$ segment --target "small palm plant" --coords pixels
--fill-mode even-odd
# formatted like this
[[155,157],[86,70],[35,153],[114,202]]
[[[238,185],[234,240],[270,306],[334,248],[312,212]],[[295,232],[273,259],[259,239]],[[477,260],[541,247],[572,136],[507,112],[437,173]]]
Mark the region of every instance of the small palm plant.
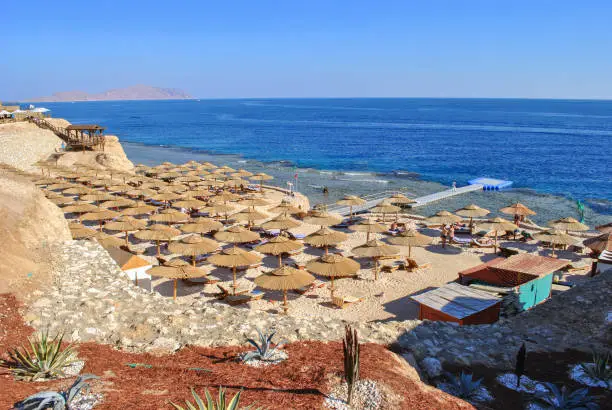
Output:
[[357,331],[347,324],[345,327],[345,337],[343,341],[344,369],[344,373],[348,389],[347,402],[350,406],[352,398],[355,384],[359,379],[360,349]]
[[206,388],[204,392],[205,394],[206,404],[193,388],[191,390],[192,396],[194,400],[195,404],[187,400],[185,403],[186,407],[181,406],[171,402],[170,404],[174,407],[175,410],[239,410],[237,409],[248,410],[252,408],[252,405],[246,407],[238,408],[242,390],[237,393],[237,394],[227,402],[225,389],[221,386],[219,389],[219,395],[217,401],[215,402],[212,396]]
[[462,372],[458,377],[451,374],[446,374],[448,381],[448,393],[465,400],[471,400],[477,398],[483,379],[474,380],[472,375]]
[[595,410],[599,409],[599,405],[596,402],[596,397],[590,396],[588,388],[583,388],[572,391],[565,386],[562,386],[560,390],[556,385],[547,382],[542,384],[548,389],[545,391],[540,391],[535,394],[536,403],[547,410]]
[[276,332],[264,333],[257,327],[258,341],[247,337],[247,342],[254,346],[256,350],[243,354],[242,360],[246,362],[255,359],[263,361],[272,361],[276,355],[277,351],[284,345],[284,341],[273,346],[272,340]]
[[76,350],[69,346],[62,350],[63,334],[59,334],[54,338],[50,339],[47,330],[34,337],[29,337],[28,340],[30,349],[24,346],[20,348],[14,348],[8,352],[9,360],[5,360],[0,361],[0,366],[10,369],[17,379],[31,381],[63,377],[65,368],[76,361]]
[[610,353],[602,354],[593,351],[593,359],[591,363],[585,364],[581,364],[582,369],[587,376],[594,380],[608,382],[608,380],[612,379],[612,368],[610,364]]
[[15,404],[15,408],[19,410],[41,410],[50,408],[54,410],[68,410],[72,409],[72,403],[75,398],[81,391],[88,392],[90,389],[90,385],[85,381],[93,379],[98,379],[98,376],[87,374],[78,377],[69,389],[60,392],[50,391],[39,392],[31,396],[20,402]]

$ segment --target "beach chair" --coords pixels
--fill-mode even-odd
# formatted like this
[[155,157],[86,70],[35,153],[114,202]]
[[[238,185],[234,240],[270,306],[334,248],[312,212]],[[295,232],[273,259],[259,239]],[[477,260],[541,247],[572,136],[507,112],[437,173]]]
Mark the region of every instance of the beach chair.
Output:
[[461,246],[468,246],[471,244],[472,240],[472,238],[470,237],[466,238],[457,236],[453,236],[450,240],[449,243],[454,244]]
[[402,262],[396,260],[389,263],[382,264],[380,267],[381,272],[386,272],[390,273],[395,271],[406,265]]
[[246,293],[226,296],[225,300],[229,305],[234,306],[244,304],[253,301],[262,299],[264,295],[264,292],[259,290],[255,290],[251,291],[246,291]]
[[304,239],[306,235],[302,233],[298,233],[286,232],[288,233],[290,238],[294,240],[302,240]]
[[232,292],[223,286],[224,285],[217,284],[217,288],[221,291],[214,296],[218,299],[224,299],[230,296],[237,296],[248,293],[249,291],[248,289],[238,290],[236,290],[235,295],[232,295]]
[[429,262],[421,261],[417,261],[417,260],[413,258],[407,257],[406,260],[407,266],[407,270],[409,271],[422,270],[426,269],[431,268],[431,263]]
[[325,286],[325,282],[322,281],[317,279],[312,284],[296,289],[293,290],[294,292],[302,295],[324,286]]
[[360,302],[364,300],[364,298],[359,298],[351,296],[334,296],[332,299],[332,303],[336,306],[342,309],[343,309],[350,305],[354,303]]
[[494,248],[495,246],[494,242],[481,242],[474,238],[472,238],[469,244],[470,247],[481,248]]

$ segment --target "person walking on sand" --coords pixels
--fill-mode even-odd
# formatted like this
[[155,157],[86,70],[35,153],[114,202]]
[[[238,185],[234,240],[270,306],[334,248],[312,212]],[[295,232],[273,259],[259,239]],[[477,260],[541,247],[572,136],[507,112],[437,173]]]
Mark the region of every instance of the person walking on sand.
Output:
[[448,233],[447,226],[443,224],[441,232],[441,238],[442,246],[444,249],[446,245],[447,235]]
[[452,186],[452,191],[456,191],[456,181],[453,181]]

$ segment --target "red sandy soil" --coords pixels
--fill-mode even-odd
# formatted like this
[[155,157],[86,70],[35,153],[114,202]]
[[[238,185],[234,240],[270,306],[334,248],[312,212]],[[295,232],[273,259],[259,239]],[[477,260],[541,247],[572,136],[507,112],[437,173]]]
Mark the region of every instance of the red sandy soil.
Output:
[[[170,409],[169,400],[183,404],[184,400],[191,398],[190,388],[194,386],[200,394],[206,387],[215,394],[218,386],[226,386],[231,395],[243,388],[242,405],[254,403],[269,409],[322,409],[325,396],[333,382],[340,380],[342,372],[342,348],[340,342],[299,342],[285,346],[289,359],[280,364],[258,369],[235,362],[236,354],[247,349],[233,346],[213,348],[187,347],[172,355],[133,354],[115,350],[110,346],[91,343],[78,344],[79,357],[87,362],[82,373],[92,373],[102,377],[99,382],[94,382],[93,390],[104,393],[104,400],[96,409]],[[471,405],[421,383],[409,372],[385,346],[365,343],[362,347],[361,378],[381,381],[386,388],[388,404],[385,408],[400,409],[474,409]],[[19,304],[13,295],[0,295],[0,354],[4,354],[9,348],[23,344],[33,330],[25,325],[19,313]],[[36,383],[15,381],[10,373],[0,370],[0,409],[10,408],[16,402],[38,391],[66,387],[73,379]],[[153,366],[130,368],[127,363],[141,363]]]

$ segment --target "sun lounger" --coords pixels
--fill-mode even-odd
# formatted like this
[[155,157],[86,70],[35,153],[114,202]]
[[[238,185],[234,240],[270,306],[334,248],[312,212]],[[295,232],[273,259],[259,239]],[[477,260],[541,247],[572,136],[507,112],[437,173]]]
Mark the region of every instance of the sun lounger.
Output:
[[279,235],[280,234],[280,230],[278,229],[273,229],[269,230],[264,230],[263,234],[267,236],[271,236],[274,237]]
[[380,270],[384,272],[393,272],[405,266],[405,263],[400,261],[393,261],[393,262],[381,265]]
[[302,240],[304,239],[306,235],[302,233],[296,233],[288,232],[289,235],[291,239],[296,240]]
[[236,290],[235,294],[232,294],[232,291],[227,289],[223,285],[217,284],[218,289],[219,288],[220,292],[215,295],[217,299],[224,299],[229,296],[235,296],[244,294],[249,293],[249,289]]
[[225,300],[229,305],[234,306],[251,302],[251,301],[260,300],[264,297],[264,292],[259,290],[254,290],[247,293],[225,296]]
[[455,236],[451,238],[450,239],[450,243],[459,245],[464,246],[470,245],[473,239],[471,237],[467,237]]
[[268,242],[268,240],[266,239],[253,243],[248,243],[247,246],[248,247],[252,249],[260,245],[262,245]]
[[494,246],[495,246],[493,242],[487,243],[481,242],[476,239],[472,238],[469,244],[470,247],[483,248],[494,248]]
[[406,262],[408,266],[407,265],[407,270],[411,271],[423,269],[427,269],[431,267],[431,263],[429,262],[422,261],[418,261],[413,258],[406,257]]
[[296,289],[294,289],[294,292],[304,295],[303,294],[313,291],[315,289],[321,288],[321,287],[325,286],[325,282],[324,282],[320,280],[315,280],[312,284]]
[[363,298],[359,298],[351,296],[346,296],[342,297],[334,296],[332,299],[332,303],[336,306],[342,309],[343,309],[351,304],[363,301]]

